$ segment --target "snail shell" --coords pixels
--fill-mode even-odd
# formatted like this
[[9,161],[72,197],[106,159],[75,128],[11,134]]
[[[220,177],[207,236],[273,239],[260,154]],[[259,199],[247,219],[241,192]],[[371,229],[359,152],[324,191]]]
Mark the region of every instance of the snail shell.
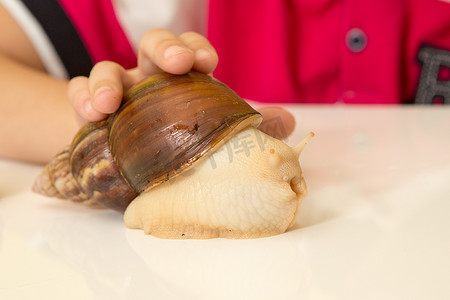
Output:
[[[70,146],[57,155],[44,169],[35,182],[33,190],[44,195],[61,198],[89,205],[111,208],[125,213],[125,223],[128,227],[143,229],[146,233],[165,238],[260,237],[284,232],[294,221],[300,201],[306,194],[306,187],[298,160],[302,148],[309,138],[304,140],[297,148],[291,148],[282,142],[267,136],[255,129],[261,121],[261,116],[235,93],[222,83],[204,74],[193,72],[183,75],[174,75],[163,73],[152,76],[133,87],[125,94],[122,104],[118,111],[103,121],[88,124],[81,128]],[[251,149],[244,149],[245,154],[230,160],[230,146],[244,142],[252,145]],[[247,219],[237,208],[244,205],[259,203]],[[260,206],[275,207],[275,214],[268,214],[261,218]]]

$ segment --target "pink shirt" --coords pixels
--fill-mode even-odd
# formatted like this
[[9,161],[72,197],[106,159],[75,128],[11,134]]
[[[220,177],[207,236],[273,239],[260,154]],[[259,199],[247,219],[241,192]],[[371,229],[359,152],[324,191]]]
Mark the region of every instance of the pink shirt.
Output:
[[421,45],[429,45],[450,51],[450,2],[435,0],[342,0],[287,1],[273,0],[210,0],[209,23],[209,39],[218,51],[220,62],[213,75],[237,91],[242,97],[264,102],[357,103],[397,103],[413,100],[422,67],[416,58]]
[[[219,64],[213,75],[226,83],[244,98],[263,102],[310,103],[399,103],[413,101],[423,67],[417,57],[422,45],[450,51],[450,0],[258,0],[209,0],[208,38],[219,53]],[[92,63],[104,60],[111,60],[119,63],[127,69],[136,66],[136,55],[128,37],[116,14],[113,0],[57,0],[79,35]],[[450,52],[447,52],[448,66],[441,68],[440,79],[450,79]],[[49,8],[36,5],[34,9],[45,10]]]

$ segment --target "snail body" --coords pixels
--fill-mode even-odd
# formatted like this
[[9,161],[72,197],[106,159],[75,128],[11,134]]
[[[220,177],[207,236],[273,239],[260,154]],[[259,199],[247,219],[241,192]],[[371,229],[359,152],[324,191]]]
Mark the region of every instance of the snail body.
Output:
[[[306,186],[298,160],[298,151],[252,127],[248,127],[240,132],[219,150],[187,172],[154,188],[148,193],[143,193],[130,203],[124,215],[125,224],[130,228],[144,229],[145,233],[167,238],[211,238],[215,237],[236,238],[252,238],[269,236],[285,232],[295,221],[300,201],[306,195]],[[241,147],[242,141],[253,147],[246,153]]]
[[278,234],[286,231],[295,221],[300,201],[306,194],[306,186],[298,159],[301,151],[311,136],[293,148],[278,140],[268,136],[256,129],[262,117],[230,89],[215,79],[201,73],[189,73],[185,75],[173,75],[162,73],[151,77],[130,89],[118,111],[106,120],[85,125],[75,137],[72,144],[60,153],[46,166],[33,187],[34,191],[49,196],[67,199],[92,206],[106,207],[124,212],[125,225],[130,228],[143,229],[145,233],[164,238],[253,238]]

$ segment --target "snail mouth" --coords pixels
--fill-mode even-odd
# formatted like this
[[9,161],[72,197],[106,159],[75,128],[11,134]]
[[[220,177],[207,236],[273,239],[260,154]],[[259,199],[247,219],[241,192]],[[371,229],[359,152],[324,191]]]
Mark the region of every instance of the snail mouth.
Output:
[[302,195],[306,193],[306,187],[305,182],[303,178],[303,176],[294,176],[290,181],[290,186],[293,192],[298,196],[304,196]]
[[306,183],[302,175],[303,174],[299,174],[301,175],[295,176],[290,180],[290,186],[291,190],[296,194],[295,200],[297,204],[294,212],[293,217],[289,225],[288,224],[288,228],[291,228],[295,223],[296,222],[300,204],[302,200],[307,194],[307,190]]

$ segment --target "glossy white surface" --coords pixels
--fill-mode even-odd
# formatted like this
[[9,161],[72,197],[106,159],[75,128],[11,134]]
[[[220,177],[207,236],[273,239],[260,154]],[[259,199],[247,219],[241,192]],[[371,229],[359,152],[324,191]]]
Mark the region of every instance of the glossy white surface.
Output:
[[317,133],[302,155],[301,160],[309,189],[309,195],[302,204],[297,223],[291,231],[275,237],[252,240],[163,240],[124,228],[121,215],[111,211],[93,210],[33,194],[28,190],[41,167],[0,160],[0,299],[450,299],[450,107],[408,107],[291,106],[298,122],[297,129],[287,142],[293,145],[311,130]]

